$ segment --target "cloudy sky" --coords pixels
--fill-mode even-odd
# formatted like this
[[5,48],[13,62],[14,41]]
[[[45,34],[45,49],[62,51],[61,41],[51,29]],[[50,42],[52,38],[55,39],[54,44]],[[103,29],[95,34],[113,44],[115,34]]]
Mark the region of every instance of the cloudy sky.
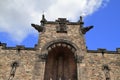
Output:
[[3,43],[7,43],[8,46],[24,45],[28,47],[33,47],[35,43],[36,44],[37,44],[38,38],[38,34],[36,30],[31,27],[31,23],[41,24],[39,22],[41,19],[41,15],[44,13],[46,17],[46,19],[50,21],[51,20],[53,21],[60,17],[64,17],[71,21],[78,21],[80,15],[84,17],[85,25],[85,26],[94,25],[94,29],[87,33],[85,37],[86,37],[86,41],[88,48],[89,49],[106,48],[112,50],[113,50],[117,47],[120,47],[120,40],[119,36],[120,32],[119,28],[120,26],[119,21],[120,17],[119,5],[120,1],[118,0],[0,0],[0,41]]

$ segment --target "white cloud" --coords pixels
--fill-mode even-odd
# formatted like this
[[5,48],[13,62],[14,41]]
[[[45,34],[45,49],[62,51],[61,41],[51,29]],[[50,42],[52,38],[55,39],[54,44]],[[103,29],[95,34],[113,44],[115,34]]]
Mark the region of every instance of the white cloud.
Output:
[[25,37],[30,34],[34,34],[36,33],[34,29],[32,28],[30,24],[33,23],[38,23],[39,25],[39,21],[41,18],[41,14],[42,16],[43,11],[45,11],[45,14],[48,20],[54,20],[58,18],[59,17],[65,17],[73,21],[77,19],[80,15],[85,16],[91,15],[93,13],[97,10],[102,6],[106,5],[109,0],[11,0],[13,1],[7,0],[1,0],[0,3],[0,32],[4,32],[8,33],[12,40],[16,41],[18,43],[22,42]]

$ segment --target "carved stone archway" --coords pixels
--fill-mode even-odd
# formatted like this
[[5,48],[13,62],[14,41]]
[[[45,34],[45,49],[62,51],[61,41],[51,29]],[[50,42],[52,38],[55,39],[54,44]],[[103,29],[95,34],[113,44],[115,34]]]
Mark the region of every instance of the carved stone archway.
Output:
[[77,80],[77,65],[76,60],[74,54],[75,56],[74,52],[75,54],[76,48],[74,46],[68,43],[61,41],[63,42],[59,41],[61,42],[55,41],[57,42],[51,43],[47,46],[46,47],[48,51],[48,54],[46,62],[44,77],[44,80]]
[[73,43],[73,42],[66,39],[57,39],[53,40],[49,42],[44,46],[42,47],[41,52],[43,54],[48,55],[48,49],[52,47],[49,47],[54,44],[61,43],[68,45],[68,47],[70,47],[74,49],[75,51],[74,56],[75,56],[79,53],[76,53],[80,51],[80,50],[77,45]]

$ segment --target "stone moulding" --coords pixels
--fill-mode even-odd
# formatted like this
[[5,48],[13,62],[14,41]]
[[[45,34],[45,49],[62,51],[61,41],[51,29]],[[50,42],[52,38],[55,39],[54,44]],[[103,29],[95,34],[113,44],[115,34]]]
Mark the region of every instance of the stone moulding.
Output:
[[75,44],[68,40],[64,39],[56,39],[58,40],[53,40],[49,42],[43,47],[41,51],[44,51],[48,49],[49,47],[50,46],[56,43],[63,43],[67,44],[71,46],[76,50],[80,49],[75,45]]

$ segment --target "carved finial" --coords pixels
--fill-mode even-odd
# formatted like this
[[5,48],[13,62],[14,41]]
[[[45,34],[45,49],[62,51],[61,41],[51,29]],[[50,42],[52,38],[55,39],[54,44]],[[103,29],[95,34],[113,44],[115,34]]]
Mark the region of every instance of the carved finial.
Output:
[[80,21],[79,19],[80,25],[80,27],[83,27],[84,23],[83,21],[83,17],[81,15],[80,17]]
[[84,17],[80,16],[80,22],[83,22],[83,18]]
[[41,26],[45,26],[44,25],[47,20],[45,18],[44,13],[42,16],[42,20],[39,22],[41,22]]
[[44,13],[42,16],[42,20],[46,20],[45,17]]

